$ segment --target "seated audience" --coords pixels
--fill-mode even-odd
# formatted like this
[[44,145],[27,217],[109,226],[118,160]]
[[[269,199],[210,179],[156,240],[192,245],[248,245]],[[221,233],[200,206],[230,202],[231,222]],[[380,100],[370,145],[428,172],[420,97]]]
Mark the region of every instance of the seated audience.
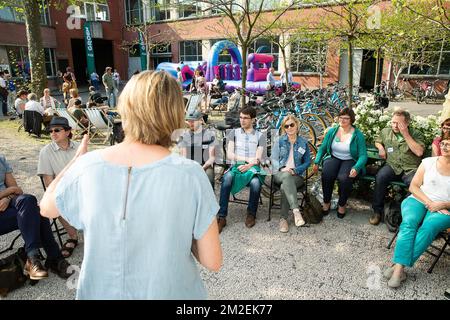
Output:
[[29,93],[27,99],[28,97],[28,102],[26,102],[25,106],[25,110],[30,111],[35,111],[39,112],[43,117],[44,113],[44,108],[37,100],[37,95],[34,93]]
[[28,95],[27,91],[23,90],[22,90],[18,92],[17,98],[14,103],[15,111],[16,109],[16,114],[20,117],[22,117],[23,113],[23,112],[25,109],[25,105],[27,102],[27,95]]
[[[41,217],[37,199],[32,195],[23,193],[22,189],[18,185],[12,173],[13,171],[3,155],[0,155],[0,236],[19,229],[25,244],[25,249],[28,258],[24,267],[24,271],[31,280],[40,280],[48,277],[48,268],[66,280],[70,275],[67,271],[69,265],[60,252],[58,245],[53,236],[49,219]],[[39,250],[42,246],[47,256],[44,266],[43,264]]]
[[67,109],[69,109],[73,107],[76,101],[78,101],[82,102],[82,98],[79,95],[78,89],[74,88],[75,89],[70,89],[70,98],[67,107]]
[[274,183],[280,187],[281,195],[281,216],[279,226],[279,231],[285,233],[289,231],[288,216],[289,208],[293,211],[295,225],[298,227],[304,225],[305,223],[299,207],[297,191],[304,183],[302,176],[305,171],[309,166],[311,162],[310,151],[306,140],[299,136],[299,120],[293,115],[289,115],[283,119],[281,127],[281,135],[275,143],[272,152],[272,162],[274,169]]
[[417,170],[411,182],[409,189],[412,195],[405,199],[401,204],[402,219],[392,261],[395,264],[389,268],[384,272],[384,276],[389,279],[388,286],[394,288],[399,287],[406,278],[405,267],[412,267],[417,260],[435,239],[440,232],[450,228],[450,137],[441,139],[440,146],[442,155],[437,157],[432,157],[424,159]]
[[450,118],[448,118],[442,122],[441,127],[441,135],[433,140],[432,147],[432,155],[433,157],[437,156],[441,156],[441,152],[440,143],[444,138],[450,137]]
[[384,211],[385,197],[389,184],[393,181],[403,181],[408,187],[412,179],[424,153],[424,148],[423,135],[419,132],[409,127],[411,117],[408,111],[398,108],[394,109],[390,128],[384,128],[375,139],[375,145],[378,149],[380,157],[386,160],[386,164],[377,172],[374,193],[374,197],[372,205],[373,213],[369,220],[370,224],[374,225],[378,225],[381,220],[382,214]]
[[188,123],[189,129],[182,135],[180,143],[178,144],[182,156],[195,161],[200,164],[207,175],[212,187],[214,188],[214,173],[215,151],[215,133],[207,129],[202,127],[202,113],[196,110],[191,114],[186,115],[185,119]]
[[241,128],[230,130],[226,138],[228,142],[227,151],[227,159],[233,164],[232,168],[225,173],[222,180],[220,195],[220,208],[218,214],[219,233],[226,225],[226,217],[228,213],[228,206],[230,193],[235,194],[247,186],[250,186],[250,191],[245,224],[247,228],[252,228],[255,224],[256,216],[260,194],[263,176],[262,177],[260,165],[266,143],[263,134],[253,128],[253,123],[256,117],[256,110],[251,107],[244,107],[240,112],[240,120]]
[[[79,144],[79,143],[71,140],[72,135],[70,126],[67,119],[63,117],[58,117],[54,116],[49,125],[49,130],[52,142],[41,149],[39,156],[37,174],[43,178],[45,186],[48,187],[54,179],[74,157]],[[69,224],[66,220],[59,216],[59,220],[68,234],[69,239],[65,242],[61,251],[64,257],[70,257],[72,254],[74,249],[78,244],[78,239],[77,230]]]
[[355,178],[358,174],[364,174],[367,161],[367,152],[365,139],[363,133],[352,124],[355,122],[355,114],[353,110],[349,108],[345,108],[339,112],[339,126],[333,127],[328,130],[318,151],[315,161],[314,172],[318,172],[319,165],[323,160],[322,178],[323,200],[323,214],[328,215],[330,208],[333,189],[337,178],[339,185],[339,197],[337,213],[337,217],[343,219],[346,213],[346,207],[348,198],[352,190],[352,185]]

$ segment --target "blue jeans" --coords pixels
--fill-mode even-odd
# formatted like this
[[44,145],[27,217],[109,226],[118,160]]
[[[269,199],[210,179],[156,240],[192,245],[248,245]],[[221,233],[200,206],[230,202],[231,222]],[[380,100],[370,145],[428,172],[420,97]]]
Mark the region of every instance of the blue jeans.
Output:
[[[220,208],[218,213],[219,217],[225,218],[228,213],[228,206],[230,194],[232,187],[234,175],[229,171],[223,175],[220,194],[220,200],[219,202]],[[261,188],[261,183],[258,177],[256,176],[249,182],[248,186],[250,187],[250,193],[248,205],[247,210],[248,213],[256,217],[256,215],[259,199]]]
[[444,230],[450,228],[450,216],[439,213],[428,211],[424,204],[414,198],[408,197],[401,204],[402,219],[392,262],[408,267],[412,267],[416,261],[434,240],[439,233]]
[[49,259],[60,259],[62,256],[58,245],[53,236],[49,219],[42,217],[37,203],[37,199],[32,195],[24,194],[12,199],[6,211],[0,213],[0,236],[19,229],[24,240],[25,244],[25,251],[29,253],[43,247]]
[[108,98],[108,106],[111,108],[115,108],[116,104],[116,99],[117,99],[115,94],[114,89],[106,89],[106,94]]

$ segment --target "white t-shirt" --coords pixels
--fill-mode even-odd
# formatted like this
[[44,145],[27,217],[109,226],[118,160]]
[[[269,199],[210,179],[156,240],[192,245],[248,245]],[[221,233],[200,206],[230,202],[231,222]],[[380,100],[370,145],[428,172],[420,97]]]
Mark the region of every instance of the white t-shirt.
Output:
[[0,86],[4,88],[8,87],[7,86],[6,80],[4,78],[0,77]]
[[32,111],[36,111],[40,113],[42,116],[44,113],[44,107],[38,102],[33,100],[29,100],[25,105],[25,110]]
[[430,200],[435,201],[442,201],[446,202],[450,201],[450,176],[445,176],[440,174],[437,169],[437,161],[439,157],[430,157],[422,160],[422,163],[424,166],[425,171],[422,185],[420,188]]

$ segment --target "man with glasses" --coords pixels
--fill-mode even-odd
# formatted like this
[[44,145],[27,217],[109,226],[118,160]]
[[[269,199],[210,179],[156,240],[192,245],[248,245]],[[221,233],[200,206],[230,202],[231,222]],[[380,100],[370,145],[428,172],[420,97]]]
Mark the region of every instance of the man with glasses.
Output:
[[425,148],[422,134],[408,127],[410,122],[410,113],[401,109],[395,109],[393,115],[391,122],[391,128],[386,128],[381,131],[378,137],[375,138],[375,145],[378,149],[379,155],[382,159],[386,159],[386,163],[377,173],[372,207],[373,213],[369,220],[370,224],[374,225],[378,225],[381,220],[382,214],[384,211],[384,200],[387,189],[389,185],[392,181],[402,181],[409,187],[413,177],[421,161]]
[[241,128],[234,129],[229,132],[226,138],[228,142],[227,151],[227,160],[231,161],[232,168],[225,173],[222,179],[220,195],[220,208],[218,214],[218,219],[219,233],[226,226],[226,217],[228,213],[228,205],[230,193],[236,194],[240,189],[246,186],[250,186],[250,193],[245,224],[249,229],[255,225],[256,215],[261,188],[260,171],[260,165],[266,143],[263,134],[253,128],[253,124],[256,117],[256,110],[251,107],[244,107],[240,112],[240,122]]
[[[67,119],[63,117],[53,117],[49,125],[49,130],[52,142],[41,149],[39,158],[37,174],[42,177],[46,188],[54,179],[74,157],[78,148],[79,143],[71,140],[72,135],[70,126]],[[70,257],[74,249],[78,244],[78,239],[77,230],[61,217],[58,217],[59,220],[67,232],[69,238],[63,246],[62,253],[64,257]]]

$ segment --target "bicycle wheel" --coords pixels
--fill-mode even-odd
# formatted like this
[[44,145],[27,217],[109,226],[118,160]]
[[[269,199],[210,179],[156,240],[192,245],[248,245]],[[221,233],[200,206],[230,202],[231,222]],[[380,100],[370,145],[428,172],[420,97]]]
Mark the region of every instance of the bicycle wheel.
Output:
[[332,126],[333,122],[334,124],[334,119],[331,113],[327,110],[321,110],[319,115],[322,117],[325,122],[327,126],[328,127]]
[[316,139],[320,140],[323,139],[324,134],[326,129],[327,129],[327,125],[323,118],[320,115],[311,113],[305,113],[301,115],[303,120],[306,120],[314,129],[316,135]]
[[301,136],[308,141],[315,145],[317,141],[317,137],[314,128],[309,123],[304,120],[300,120],[299,129],[299,135]]

